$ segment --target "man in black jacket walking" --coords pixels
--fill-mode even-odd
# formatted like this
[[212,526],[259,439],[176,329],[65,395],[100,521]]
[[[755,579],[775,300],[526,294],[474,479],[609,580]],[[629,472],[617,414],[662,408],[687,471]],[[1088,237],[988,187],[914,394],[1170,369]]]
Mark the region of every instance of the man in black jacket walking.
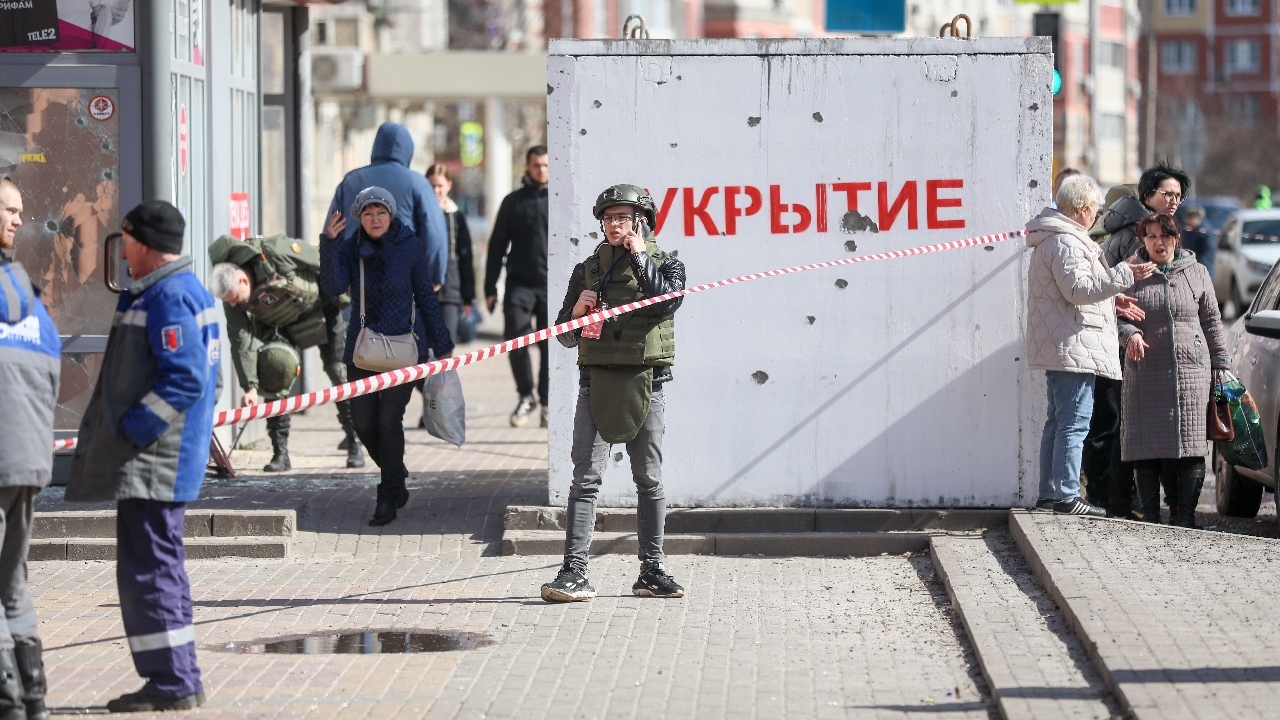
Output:
[[[497,300],[497,282],[505,261],[507,273],[503,309],[505,319],[504,336],[509,340],[534,331],[533,322],[536,318],[538,329],[547,327],[547,315],[548,153],[545,146],[533,146],[526,152],[526,169],[521,188],[505,196],[496,217],[489,241],[485,288],[488,311],[493,313]],[[520,399],[509,420],[513,427],[523,426],[536,408],[541,404],[541,425],[546,428],[549,367],[547,341],[537,343],[540,356],[538,396],[535,400],[531,358],[527,348],[517,348],[508,354]]]

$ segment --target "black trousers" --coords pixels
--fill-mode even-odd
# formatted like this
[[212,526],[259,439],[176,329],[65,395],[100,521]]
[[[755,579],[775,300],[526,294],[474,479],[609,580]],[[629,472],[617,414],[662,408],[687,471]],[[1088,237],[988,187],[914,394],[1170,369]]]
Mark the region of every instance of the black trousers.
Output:
[[1108,509],[1114,514],[1125,516],[1130,512],[1133,493],[1133,469],[1120,461],[1121,381],[1098,376],[1095,381],[1094,407],[1089,432],[1085,440],[1082,456],[1082,470],[1087,479],[1087,499],[1090,504]]
[[[507,341],[548,326],[547,289],[525,286],[517,286],[508,284],[504,298],[503,309],[505,321],[504,334]],[[518,348],[508,353],[518,392],[521,396],[532,395],[534,391],[532,364],[528,348]],[[549,380],[548,347],[545,340],[537,343],[540,356],[540,367],[537,391],[540,403],[545,406],[548,400]]]
[[[405,384],[354,398],[350,401],[353,425],[356,433],[381,471],[381,481],[377,490],[378,500],[398,501],[406,491],[407,468],[404,462],[405,442],[403,419],[405,410],[413,391],[413,384]],[[353,381],[373,376],[380,373],[364,370],[353,365],[346,365],[348,380]]]

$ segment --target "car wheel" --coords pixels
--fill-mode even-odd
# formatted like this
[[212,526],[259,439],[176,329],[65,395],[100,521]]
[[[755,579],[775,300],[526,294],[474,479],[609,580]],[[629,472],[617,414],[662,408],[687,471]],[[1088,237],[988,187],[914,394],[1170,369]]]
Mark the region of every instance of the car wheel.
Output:
[[1220,452],[1214,449],[1214,463],[1217,511],[1221,515],[1229,517],[1254,518],[1258,513],[1264,489],[1262,485],[1239,474],[1232,465],[1227,463]]

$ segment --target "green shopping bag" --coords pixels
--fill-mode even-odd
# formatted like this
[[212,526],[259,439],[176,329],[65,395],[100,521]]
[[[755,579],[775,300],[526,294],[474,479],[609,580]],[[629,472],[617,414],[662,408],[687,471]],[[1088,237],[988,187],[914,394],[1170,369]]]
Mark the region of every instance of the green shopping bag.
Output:
[[1211,389],[1215,399],[1224,397],[1229,403],[1234,432],[1234,440],[1217,442],[1218,449],[1228,464],[1260,471],[1268,465],[1267,450],[1256,404],[1239,380],[1230,372],[1215,372],[1215,383]]

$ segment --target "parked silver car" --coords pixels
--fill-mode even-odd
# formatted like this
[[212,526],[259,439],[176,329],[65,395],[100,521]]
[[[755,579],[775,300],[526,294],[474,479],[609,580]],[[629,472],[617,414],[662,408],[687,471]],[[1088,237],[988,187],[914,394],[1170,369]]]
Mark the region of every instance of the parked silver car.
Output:
[[[1214,452],[1214,469],[1216,476],[1217,509],[1221,515],[1251,518],[1257,514],[1264,489],[1275,491],[1277,486],[1278,444],[1277,426],[1280,421],[1280,263],[1270,268],[1246,313],[1230,328],[1228,341],[1233,353],[1233,371],[1257,404],[1268,452],[1269,465],[1260,471],[1228,465],[1219,453]],[[1244,219],[1245,226],[1259,221]],[[1249,213],[1274,211],[1243,211]]]
[[1219,234],[1214,283],[1215,291],[1224,318],[1233,318],[1249,306],[1267,274],[1280,256],[1280,209],[1266,210],[1238,210],[1229,217]]

